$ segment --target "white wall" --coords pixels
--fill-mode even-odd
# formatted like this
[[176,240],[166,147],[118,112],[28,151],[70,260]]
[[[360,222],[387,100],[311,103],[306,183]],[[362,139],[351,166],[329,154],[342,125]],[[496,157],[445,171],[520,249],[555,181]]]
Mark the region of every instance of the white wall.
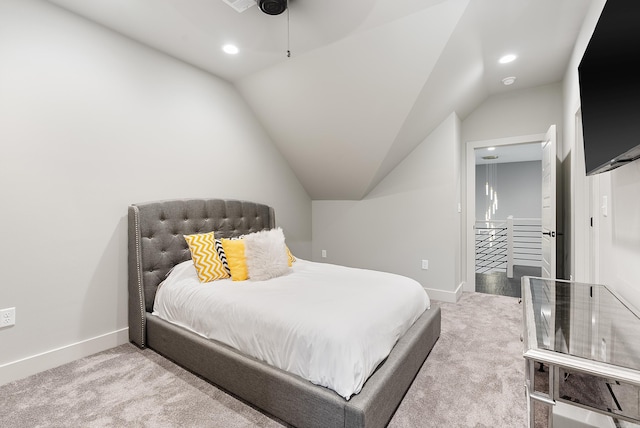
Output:
[[534,134],[545,133],[552,124],[556,123],[560,142],[563,128],[562,121],[562,84],[558,82],[553,84],[545,85],[532,88],[520,89],[515,88],[507,92],[489,97],[486,101],[465,118],[462,123],[462,135],[463,143],[475,141],[488,140]]
[[0,288],[0,308],[15,307],[17,324],[0,330],[0,384],[114,346],[127,340],[127,246],[126,214],[129,203],[184,197],[217,197],[252,200],[272,205],[293,252],[303,258],[311,257],[311,201],[289,167],[234,88],[222,80],[134,42],[44,2],[28,0],[3,0],[0,4],[0,196],[0,220],[4,227],[0,256],[3,278]]
[[[575,116],[580,106],[579,87],[577,68],[606,0],[595,0],[586,18],[564,80],[564,106],[565,128],[563,156],[572,160],[572,181],[571,186],[573,206],[573,242],[572,273],[576,279],[583,281],[592,281],[609,285],[636,308],[640,309],[640,161],[636,161],[612,171],[586,178],[581,147],[576,146],[576,141],[580,142],[580,130],[575,127]],[[590,242],[588,225],[589,219],[590,199],[593,199],[594,229],[594,257],[581,251]],[[607,197],[609,208],[606,217],[600,209],[603,197]],[[616,138],[613,130],[611,138]],[[590,196],[590,186],[594,190]]]
[[[461,291],[459,285],[465,281],[467,258],[465,217],[457,212],[457,202],[466,201],[465,170],[459,168],[466,163],[462,150],[468,142],[506,138],[545,133],[551,124],[555,124],[562,130],[562,85],[558,83],[539,87],[512,91],[489,98],[462,122],[461,127],[452,126],[450,117],[380,183],[367,197],[360,201],[313,201],[313,260],[385,270],[410,276],[421,282],[436,299],[453,301]],[[429,259],[429,271],[420,270],[420,259]],[[327,250],[327,259],[320,258],[322,248]],[[401,233],[407,230],[407,225],[411,225],[411,232]],[[393,248],[389,257],[387,248]],[[466,215],[466,208],[463,204],[462,211]]]
[[[541,161],[528,161],[524,162],[495,163],[497,172],[498,207],[492,215],[492,219],[506,220],[509,215],[518,218],[541,218],[541,193],[542,173]],[[476,221],[485,221],[486,208],[491,206],[486,204],[490,197],[486,195],[486,190],[485,186],[487,174],[487,165],[476,165]]]
[[[597,279],[591,273],[594,269],[595,258],[590,252],[590,236],[591,230],[589,226],[591,214],[590,187],[593,180],[586,177],[584,155],[579,111],[580,105],[579,85],[577,69],[604,5],[605,0],[594,0],[586,16],[576,42],[563,82],[563,120],[565,124],[561,156],[564,172],[567,177],[565,189],[571,194],[568,199],[565,234],[568,239],[566,267],[566,276],[577,281],[593,282]],[[594,220],[598,220],[597,215]]]
[[[460,289],[460,270],[459,215],[457,211],[459,167],[457,161],[459,157],[459,131],[460,123],[457,115],[452,114],[361,201],[313,201],[313,260],[381,270],[406,275],[419,281],[434,299],[455,301]],[[421,270],[421,259],[429,260],[429,270]],[[327,258],[321,258],[322,249],[327,250]]]

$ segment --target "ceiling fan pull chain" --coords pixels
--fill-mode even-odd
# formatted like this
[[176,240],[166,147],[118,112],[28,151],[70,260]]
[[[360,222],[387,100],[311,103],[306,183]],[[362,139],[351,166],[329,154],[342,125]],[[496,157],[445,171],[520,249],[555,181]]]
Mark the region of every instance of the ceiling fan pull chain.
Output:
[[287,0],[287,58],[291,57],[290,46],[290,16],[289,1]]

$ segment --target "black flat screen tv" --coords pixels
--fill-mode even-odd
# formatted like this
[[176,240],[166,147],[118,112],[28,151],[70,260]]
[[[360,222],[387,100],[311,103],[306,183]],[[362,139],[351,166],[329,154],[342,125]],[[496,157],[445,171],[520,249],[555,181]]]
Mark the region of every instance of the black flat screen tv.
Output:
[[585,159],[587,176],[611,170],[632,162],[640,157],[640,68],[636,63],[640,57],[640,0],[607,0],[578,68]]

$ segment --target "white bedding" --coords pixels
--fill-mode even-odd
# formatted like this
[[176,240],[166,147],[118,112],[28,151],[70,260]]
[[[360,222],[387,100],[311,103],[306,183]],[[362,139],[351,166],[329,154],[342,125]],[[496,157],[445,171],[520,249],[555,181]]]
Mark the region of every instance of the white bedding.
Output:
[[346,399],[359,392],[366,380],[386,357],[397,341],[430,305],[430,300],[422,286],[415,280],[394,274],[314,262],[298,259],[288,274],[264,281],[232,281],[228,279],[200,284],[193,264],[190,260],[177,265],[157,291],[153,314],[208,338],[217,340],[276,367],[298,375],[315,384],[330,388]]

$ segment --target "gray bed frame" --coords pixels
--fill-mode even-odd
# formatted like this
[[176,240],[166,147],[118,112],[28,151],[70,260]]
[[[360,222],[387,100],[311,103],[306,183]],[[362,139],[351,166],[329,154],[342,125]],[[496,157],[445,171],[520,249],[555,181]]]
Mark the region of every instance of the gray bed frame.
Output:
[[244,201],[216,199],[179,199],[129,205],[128,211],[128,255],[129,333],[130,341],[142,348],[147,347],[276,418],[299,428],[373,428],[386,426],[438,338],[441,327],[441,309],[434,303],[397,343],[388,357],[366,382],[362,390],[348,401],[330,389],[315,385],[299,377],[242,354],[228,346],[202,337],[151,315],[156,289],[173,266],[190,258],[190,252],[182,235],[215,231],[217,237],[231,237],[275,227],[274,209],[266,205]]

